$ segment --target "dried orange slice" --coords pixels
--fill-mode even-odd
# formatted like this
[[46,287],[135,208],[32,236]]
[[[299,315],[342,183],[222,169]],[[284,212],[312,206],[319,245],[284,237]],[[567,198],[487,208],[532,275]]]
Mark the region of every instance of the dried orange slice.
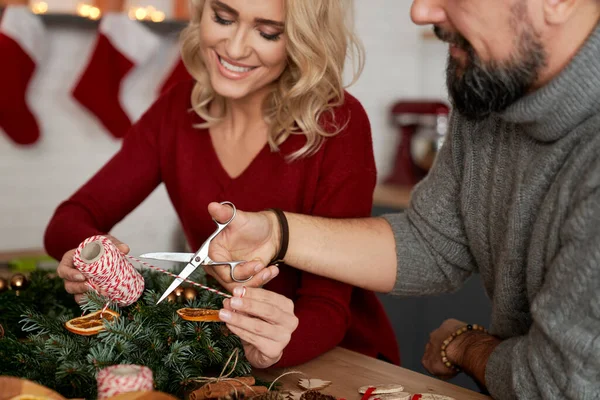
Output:
[[178,315],[185,320],[192,321],[215,322],[219,322],[219,310],[208,309],[194,308],[182,308],[177,310]]
[[[65,325],[66,329],[73,333],[80,335],[87,336],[95,335],[104,330],[103,319],[111,321],[119,317],[118,313],[107,308],[104,312],[100,310],[87,315],[69,320]],[[102,319],[100,316],[102,313]]]

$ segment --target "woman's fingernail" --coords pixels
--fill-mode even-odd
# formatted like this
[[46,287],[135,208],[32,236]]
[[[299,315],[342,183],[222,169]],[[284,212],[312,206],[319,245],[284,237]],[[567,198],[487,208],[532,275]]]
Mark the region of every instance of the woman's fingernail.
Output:
[[233,291],[234,296],[240,297],[241,299],[245,293],[245,287],[243,286],[238,286],[234,288]]
[[229,310],[221,309],[219,312],[219,316],[220,320],[225,321],[229,321],[231,318],[231,313]]
[[272,278],[274,278],[278,275],[279,271],[277,268],[273,270],[272,274]]
[[233,308],[237,308],[241,307],[243,303],[242,299],[237,297],[234,297],[230,299],[230,303]]
[[267,270],[263,273],[262,277],[263,281],[268,281],[271,276],[271,274],[269,270]]
[[262,263],[261,265],[260,263],[256,265],[254,269],[255,272],[258,272],[263,268]]
[[85,281],[85,277],[81,274],[76,274],[74,277],[76,281]]

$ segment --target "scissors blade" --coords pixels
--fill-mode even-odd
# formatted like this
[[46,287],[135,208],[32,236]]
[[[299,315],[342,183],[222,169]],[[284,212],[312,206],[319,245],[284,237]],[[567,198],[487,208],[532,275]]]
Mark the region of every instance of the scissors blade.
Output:
[[155,253],[146,253],[139,256],[139,258],[159,260],[166,261],[171,261],[176,262],[187,263],[191,260],[195,253],[185,253],[163,252],[157,252]]
[[177,288],[184,280],[188,278],[191,273],[198,267],[190,262],[182,271],[167,289],[160,298],[157,303],[158,304],[163,300]]

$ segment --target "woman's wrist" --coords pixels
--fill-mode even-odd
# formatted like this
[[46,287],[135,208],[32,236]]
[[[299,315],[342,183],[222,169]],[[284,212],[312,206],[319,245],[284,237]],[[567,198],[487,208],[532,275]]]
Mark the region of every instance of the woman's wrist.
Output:
[[266,215],[269,220],[271,231],[271,241],[273,249],[273,253],[268,265],[272,265],[282,263],[287,251],[288,232],[287,220],[282,210],[277,209],[268,209]]

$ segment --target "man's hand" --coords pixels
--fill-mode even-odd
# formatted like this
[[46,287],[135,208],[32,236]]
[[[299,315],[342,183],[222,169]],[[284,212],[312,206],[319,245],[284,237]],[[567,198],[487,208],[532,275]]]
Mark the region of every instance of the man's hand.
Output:
[[291,335],[298,326],[298,319],[294,314],[294,304],[292,300],[273,292],[256,288],[236,287],[233,292],[234,297],[225,300],[219,314],[220,319],[225,322],[228,328],[241,339],[246,357],[254,368],[267,368],[280,360],[284,349],[291,339]]
[[[57,268],[57,275],[64,280],[65,290],[69,293],[75,295],[75,299],[79,304],[84,294],[91,289],[86,282],[86,278],[74,267],[73,258],[76,249],[72,249],[65,253]],[[121,242],[121,241],[110,235],[104,235],[110,239],[123,254],[128,254],[130,250],[129,246]]]
[[[448,361],[476,380],[482,387],[486,387],[485,376],[486,368],[489,358],[495,349],[501,342],[501,340],[490,334],[477,330],[469,330],[456,337],[448,344],[445,351]],[[456,375],[455,371],[446,367],[442,361],[441,346],[444,341],[460,328],[466,325],[465,323],[454,319],[450,319],[445,321],[438,329],[431,333],[429,343],[427,344],[425,353],[422,363],[427,370],[441,379],[447,379]]]
[[[446,380],[455,376],[458,372],[446,366],[442,360],[441,349],[443,342],[447,339],[460,328],[467,324],[463,322],[455,319],[449,319],[444,321],[441,326],[430,334],[429,341],[426,345],[424,354],[422,360],[422,364],[431,374],[436,376],[441,379]],[[451,343],[446,350],[446,354],[454,348],[453,343]],[[449,358],[449,361],[453,364],[457,366],[454,359]]]
[[[254,275],[253,279],[242,284],[248,287],[260,287],[275,277],[280,272],[276,266],[265,268],[275,255],[278,250],[280,242],[279,226],[276,215],[270,212],[248,213],[238,210],[236,216],[227,227],[212,241],[209,251],[209,257],[216,262],[245,260],[249,262],[238,265],[235,270],[236,279],[242,280]],[[230,291],[235,287],[240,287],[240,283],[232,281],[229,268],[222,266],[204,266],[205,271],[218,280],[220,284]],[[209,213],[216,220],[222,222],[229,220],[233,212],[232,207],[218,203],[210,203],[208,209]]]

